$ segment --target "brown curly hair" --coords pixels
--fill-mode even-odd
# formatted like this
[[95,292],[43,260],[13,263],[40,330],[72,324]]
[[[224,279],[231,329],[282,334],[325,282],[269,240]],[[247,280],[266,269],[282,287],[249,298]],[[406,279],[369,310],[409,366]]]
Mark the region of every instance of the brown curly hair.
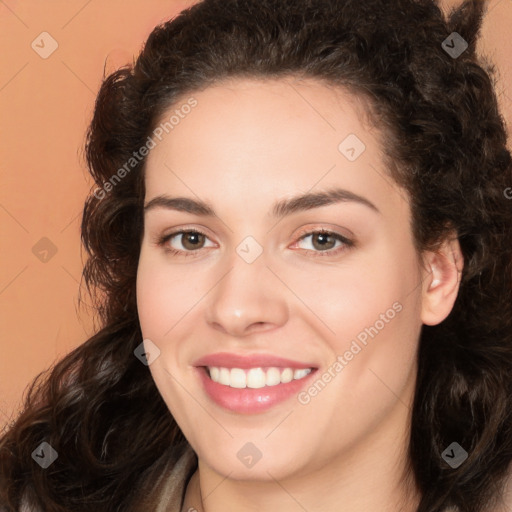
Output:
[[[413,476],[422,495],[417,512],[437,512],[451,506],[465,512],[488,512],[498,502],[512,457],[512,203],[504,193],[512,184],[512,159],[506,148],[506,130],[497,106],[490,67],[479,61],[474,51],[485,2],[468,0],[446,21],[434,0],[238,0],[204,0],[153,30],[134,65],[121,68],[103,79],[86,141],[86,154],[91,174],[100,189],[150,136],[162,114],[182,97],[230,77],[276,78],[290,76],[308,77],[340,87],[365,100],[372,118],[383,134],[390,176],[411,195],[414,242],[419,252],[434,248],[455,228],[465,261],[458,297],[450,315],[440,325],[422,327],[409,451]],[[0,510],[19,511],[22,500],[43,511],[131,511],[138,494],[151,492],[151,477],[188,444],[160,395],[146,366],[132,354],[142,340],[136,305],[136,275],[143,231],[144,158],[107,192],[91,191],[83,210],[82,241],[89,256],[82,276],[95,302],[101,324],[97,333],[36,379],[28,389],[22,413],[0,441]],[[456,469],[449,468],[439,454],[455,439],[470,453],[468,459]],[[44,471],[31,459],[31,452],[45,440],[60,454],[57,460]],[[470,46],[456,59],[442,49],[442,42],[455,30]]]

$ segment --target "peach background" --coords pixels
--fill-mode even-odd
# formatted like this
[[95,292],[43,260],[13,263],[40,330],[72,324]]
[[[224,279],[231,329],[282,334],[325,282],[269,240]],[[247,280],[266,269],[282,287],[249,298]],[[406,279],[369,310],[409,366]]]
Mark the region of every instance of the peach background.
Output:
[[[0,5],[0,45],[2,52],[0,71],[0,169],[3,179],[0,189],[0,239],[3,249],[0,271],[0,315],[2,329],[0,367],[0,429],[15,416],[25,387],[36,375],[93,334],[91,315],[84,309],[78,317],[77,301],[82,265],[79,229],[83,202],[91,185],[81,153],[85,134],[107,57],[107,72],[129,61],[156,24],[173,16],[196,0],[108,0],[50,0],[1,0]],[[512,23],[512,0],[491,0],[489,13],[484,24],[479,50],[492,56],[502,74],[498,88],[503,112],[508,119],[512,119],[512,40],[508,28]],[[38,37],[44,31],[58,42],[58,49],[45,60],[30,46],[34,40],[39,53],[50,48],[50,39]],[[39,243],[44,251],[51,243],[41,238],[49,239],[57,252],[44,263],[40,259],[44,253],[33,249]],[[443,0],[446,7],[458,4],[460,0]]]
[[[107,71],[130,61],[155,25],[173,16],[193,2],[181,0],[111,0],[107,2],[94,0],[55,0],[43,2],[39,0],[3,0],[0,4],[0,44],[2,56],[0,70],[0,103],[1,121],[0,144],[2,184],[0,188],[0,242],[3,248],[0,269],[0,314],[2,332],[0,366],[0,428],[15,417],[25,387],[39,373],[89,337],[93,332],[92,315],[85,309],[78,311],[77,302],[82,266],[82,258],[79,231],[83,202],[93,182],[88,175],[82,153],[85,131],[91,117],[96,93],[101,81],[105,61],[108,55]],[[47,31],[57,42],[58,48],[44,60],[31,46],[35,39],[40,52],[51,49],[49,36],[37,37]],[[51,244],[41,238],[48,238],[58,251],[53,255],[42,252]],[[39,242],[42,248],[34,254],[32,249]]]

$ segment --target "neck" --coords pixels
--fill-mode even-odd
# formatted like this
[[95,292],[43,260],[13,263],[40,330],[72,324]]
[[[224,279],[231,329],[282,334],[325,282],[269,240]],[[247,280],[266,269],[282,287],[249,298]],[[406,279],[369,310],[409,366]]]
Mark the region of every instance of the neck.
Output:
[[[312,476],[302,481],[242,482],[234,482],[212,474],[211,469],[207,468],[200,475],[200,469],[193,475],[188,488],[182,512],[220,512],[226,510],[234,510],[248,512],[263,510],[270,512],[303,512],[307,510],[321,510],[327,512],[361,512],[369,510],[379,510],[383,512],[416,512],[420,499],[420,494],[410,481],[408,487],[379,481],[366,475],[360,481],[358,485],[349,480],[344,486],[338,478],[335,482],[326,478],[321,479],[321,485],[317,485],[318,479]],[[358,479],[357,475],[353,474],[351,478]]]

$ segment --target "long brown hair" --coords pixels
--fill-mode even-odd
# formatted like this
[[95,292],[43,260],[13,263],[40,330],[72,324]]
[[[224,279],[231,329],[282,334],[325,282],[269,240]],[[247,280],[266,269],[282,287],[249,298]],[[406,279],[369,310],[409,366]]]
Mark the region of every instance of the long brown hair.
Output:
[[[36,379],[28,390],[22,413],[0,441],[0,502],[6,511],[18,511],[22,500],[43,511],[128,511],[142,491],[150,493],[150,475],[178,456],[187,442],[157,390],[148,369],[133,354],[142,339],[137,313],[135,283],[143,230],[144,158],[119,173],[136,151],[147,143],[164,111],[188,95],[226,78],[303,76],[339,86],[364,99],[377,126],[382,129],[390,174],[411,196],[414,240],[419,251],[435,248],[451,229],[456,229],[465,261],[458,298],[449,317],[438,326],[422,326],[409,452],[414,477],[423,496],[417,512],[436,512],[453,505],[465,512],[489,511],[498,496],[512,458],[512,202],[505,193],[512,185],[512,164],[490,74],[474,53],[484,5],[481,0],[467,0],[448,21],[433,0],[204,0],[153,30],[134,65],[121,68],[105,78],[98,95],[85,146],[89,168],[97,186],[88,197],[83,211],[82,242],[89,256],[82,275],[96,305],[101,326],[97,333]],[[45,440],[59,453],[56,461],[43,471],[30,455]],[[440,455],[455,440],[468,452],[468,460],[453,470]],[[452,54],[454,31],[469,44],[460,55]]]

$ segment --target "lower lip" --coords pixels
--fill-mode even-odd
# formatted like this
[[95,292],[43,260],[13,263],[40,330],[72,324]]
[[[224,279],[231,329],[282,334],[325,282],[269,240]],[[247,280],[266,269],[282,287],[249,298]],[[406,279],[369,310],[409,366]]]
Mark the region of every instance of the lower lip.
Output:
[[295,379],[287,383],[283,383],[273,386],[267,386],[260,388],[234,388],[214,382],[209,376],[206,367],[198,367],[197,369],[204,388],[207,394],[217,405],[234,412],[246,414],[253,414],[265,411],[299,393],[309,381],[317,369],[313,369],[307,376],[301,379]]

